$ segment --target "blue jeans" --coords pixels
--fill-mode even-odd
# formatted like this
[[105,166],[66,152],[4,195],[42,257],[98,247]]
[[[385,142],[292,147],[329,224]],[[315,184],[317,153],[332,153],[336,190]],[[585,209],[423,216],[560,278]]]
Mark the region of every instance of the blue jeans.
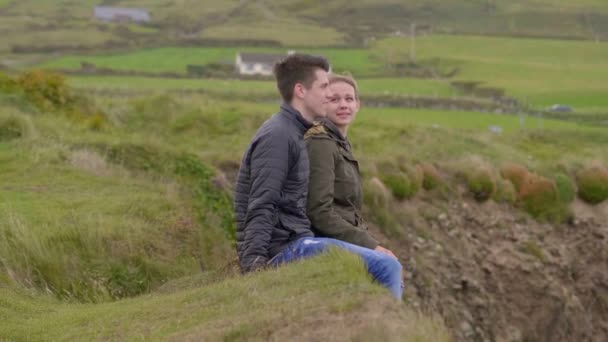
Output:
[[330,246],[334,246],[344,249],[360,256],[363,260],[370,275],[379,283],[390,290],[394,297],[401,299],[403,290],[402,287],[401,276],[402,266],[398,261],[389,256],[371,249],[362,247],[339,240],[327,238],[301,238],[291,243],[269,261],[269,265],[276,266],[293,261],[308,258],[314,256],[327,250]]

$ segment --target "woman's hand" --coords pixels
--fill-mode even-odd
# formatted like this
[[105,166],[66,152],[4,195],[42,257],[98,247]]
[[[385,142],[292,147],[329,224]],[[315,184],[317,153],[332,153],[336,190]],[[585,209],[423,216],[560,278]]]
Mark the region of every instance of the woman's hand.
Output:
[[392,250],[391,252],[390,250],[378,245],[374,250],[381,253],[385,254],[397,260],[397,257],[393,254]]

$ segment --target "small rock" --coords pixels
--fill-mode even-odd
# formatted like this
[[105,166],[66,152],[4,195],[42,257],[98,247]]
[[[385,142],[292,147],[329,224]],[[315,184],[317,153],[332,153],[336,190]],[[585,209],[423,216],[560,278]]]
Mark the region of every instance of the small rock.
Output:
[[480,297],[474,297],[472,301],[473,305],[477,307],[482,307],[482,308],[486,306],[486,302]]
[[445,213],[441,213],[438,217],[439,220],[443,221],[447,219],[447,214]]
[[423,238],[419,237],[417,239],[418,243],[423,244],[427,241]]
[[467,337],[469,337],[474,334],[473,328],[472,327],[468,322],[464,321],[460,324],[460,329],[463,334]]

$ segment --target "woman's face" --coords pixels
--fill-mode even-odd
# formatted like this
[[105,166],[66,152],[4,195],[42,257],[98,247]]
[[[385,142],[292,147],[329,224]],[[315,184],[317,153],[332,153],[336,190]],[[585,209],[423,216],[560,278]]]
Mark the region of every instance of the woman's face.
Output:
[[330,88],[331,96],[328,104],[327,117],[339,128],[346,128],[352,123],[355,118],[360,106],[359,100],[356,98],[354,89],[350,84],[343,82],[330,83]]

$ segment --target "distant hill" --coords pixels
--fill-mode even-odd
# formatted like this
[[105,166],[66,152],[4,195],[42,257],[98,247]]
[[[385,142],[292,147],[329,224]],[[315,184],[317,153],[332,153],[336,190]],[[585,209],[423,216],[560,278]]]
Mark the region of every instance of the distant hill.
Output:
[[[520,0],[505,2],[494,0],[473,0],[464,2],[453,0],[414,0],[405,2],[393,0],[365,0],[361,1],[329,0],[321,6],[302,0],[283,1],[275,0],[256,1],[248,0],[205,1],[189,0],[160,1],[156,0],[121,1],[72,1],[50,0],[42,2],[31,0],[0,0],[0,53],[7,53],[12,50],[25,51],[33,46],[46,46],[65,48],[128,46],[140,44],[161,45],[184,40],[194,45],[199,40],[238,41],[253,41],[263,45],[277,44],[299,46],[360,45],[371,39],[388,34],[408,33],[413,22],[421,32],[530,37],[543,37],[594,40],[608,39],[608,2],[599,0],[583,0],[575,2],[563,0]],[[136,7],[149,10],[152,20],[144,25],[103,23],[93,20],[93,8],[99,4],[115,6]]]

